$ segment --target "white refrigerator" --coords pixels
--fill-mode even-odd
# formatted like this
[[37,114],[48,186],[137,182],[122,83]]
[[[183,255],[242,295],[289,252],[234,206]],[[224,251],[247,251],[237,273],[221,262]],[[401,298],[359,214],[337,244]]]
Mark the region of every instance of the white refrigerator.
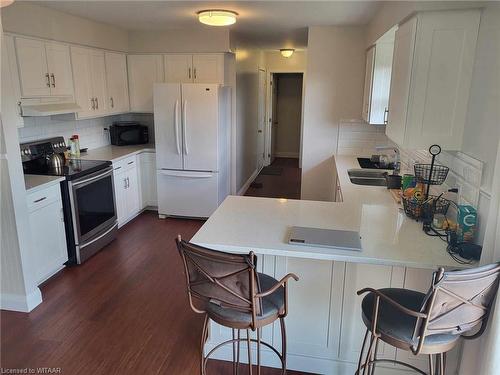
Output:
[[228,147],[228,138],[227,125],[229,117],[226,104],[229,97],[225,89],[216,84],[202,84],[189,83],[185,84],[154,84],[154,118],[158,198],[158,212],[160,217],[171,216],[205,218],[210,216],[227,195],[229,190],[228,161],[227,153]]

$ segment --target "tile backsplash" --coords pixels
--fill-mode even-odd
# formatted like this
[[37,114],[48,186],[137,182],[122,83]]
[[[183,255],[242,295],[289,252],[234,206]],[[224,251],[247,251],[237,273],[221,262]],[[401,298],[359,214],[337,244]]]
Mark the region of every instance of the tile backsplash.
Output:
[[86,148],[93,149],[105,146],[110,144],[109,132],[107,130],[112,123],[116,121],[136,121],[149,127],[151,141],[154,142],[154,135],[153,114],[123,114],[92,119],[80,120],[68,120],[66,115],[41,117],[30,117],[24,119],[24,127],[18,129],[20,143],[58,136],[63,136],[67,143],[70,135],[77,134],[80,136],[80,148]]
[[377,126],[368,124],[362,120],[352,119],[354,120],[341,120],[338,130],[338,136],[337,155],[358,155],[369,156],[378,153],[375,146],[383,146],[392,145],[392,143],[385,134],[385,126]]

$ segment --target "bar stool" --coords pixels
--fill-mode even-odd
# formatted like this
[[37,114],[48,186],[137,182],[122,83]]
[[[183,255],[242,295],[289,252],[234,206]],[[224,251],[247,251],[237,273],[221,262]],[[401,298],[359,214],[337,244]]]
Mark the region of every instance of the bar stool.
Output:
[[[356,374],[373,375],[376,363],[384,362],[393,363],[407,367],[421,374],[427,375],[425,372],[409,364],[397,360],[378,358],[377,351],[380,340],[401,350],[410,351],[415,355],[426,353],[429,357],[429,375],[445,375],[446,353],[456,346],[460,338],[471,339],[479,337],[485,330],[492,303],[497,292],[500,276],[500,262],[472,269],[445,272],[443,268],[439,268],[433,275],[431,286],[427,294],[405,289],[389,288],[376,290],[371,288],[366,288],[357,292],[358,295],[368,293],[362,300],[362,319],[367,328],[361,351]],[[474,334],[466,334],[475,328],[479,328]],[[363,354],[368,343],[368,348],[363,360]]]
[[[282,374],[286,375],[286,332],[284,319],[288,312],[287,293],[287,282],[291,277],[298,282],[298,277],[293,274],[288,274],[279,281],[269,276],[256,271],[257,258],[253,252],[246,254],[232,254],[209,249],[186,242],[179,235],[176,240],[178,250],[183,261],[187,284],[187,290],[190,306],[194,312],[205,315],[201,338],[201,353],[200,371],[201,375],[206,375],[206,365],[209,358],[216,350],[227,344],[233,344],[233,373],[237,374],[239,370],[240,350],[240,342],[247,342],[249,374],[251,375],[253,370],[251,351],[251,343],[257,343],[257,375],[261,372],[260,359],[260,350],[261,344],[272,350],[280,359],[282,366]],[[232,338],[215,346],[205,357],[204,352],[205,343],[208,337],[208,324],[210,319],[221,325],[232,329]],[[280,319],[282,346],[281,354],[269,344],[261,340],[261,328]],[[255,340],[250,337],[250,330],[257,331]],[[246,337],[241,337],[240,330],[246,330]]]

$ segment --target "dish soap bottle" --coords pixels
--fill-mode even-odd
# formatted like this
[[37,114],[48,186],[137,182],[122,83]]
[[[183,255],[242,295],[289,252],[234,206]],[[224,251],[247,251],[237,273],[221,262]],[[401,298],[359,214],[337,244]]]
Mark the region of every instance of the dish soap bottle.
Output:
[[70,141],[70,153],[72,157],[76,157],[76,158],[80,157],[80,153],[79,136],[75,134],[76,135],[72,135],[72,136],[69,141]]

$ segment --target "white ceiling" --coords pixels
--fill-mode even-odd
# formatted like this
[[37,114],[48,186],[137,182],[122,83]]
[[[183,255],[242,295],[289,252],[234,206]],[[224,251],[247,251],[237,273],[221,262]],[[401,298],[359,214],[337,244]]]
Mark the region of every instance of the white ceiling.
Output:
[[303,47],[307,44],[307,26],[330,25],[363,25],[369,22],[379,6],[378,2],[368,1],[183,1],[58,1],[37,1],[37,5],[42,5],[68,13],[130,30],[161,30],[191,28],[206,28],[210,26],[201,25],[197,20],[196,11],[209,8],[229,9],[239,13],[238,22],[229,28],[240,37],[245,40],[261,47],[271,47],[288,44],[298,48]]

